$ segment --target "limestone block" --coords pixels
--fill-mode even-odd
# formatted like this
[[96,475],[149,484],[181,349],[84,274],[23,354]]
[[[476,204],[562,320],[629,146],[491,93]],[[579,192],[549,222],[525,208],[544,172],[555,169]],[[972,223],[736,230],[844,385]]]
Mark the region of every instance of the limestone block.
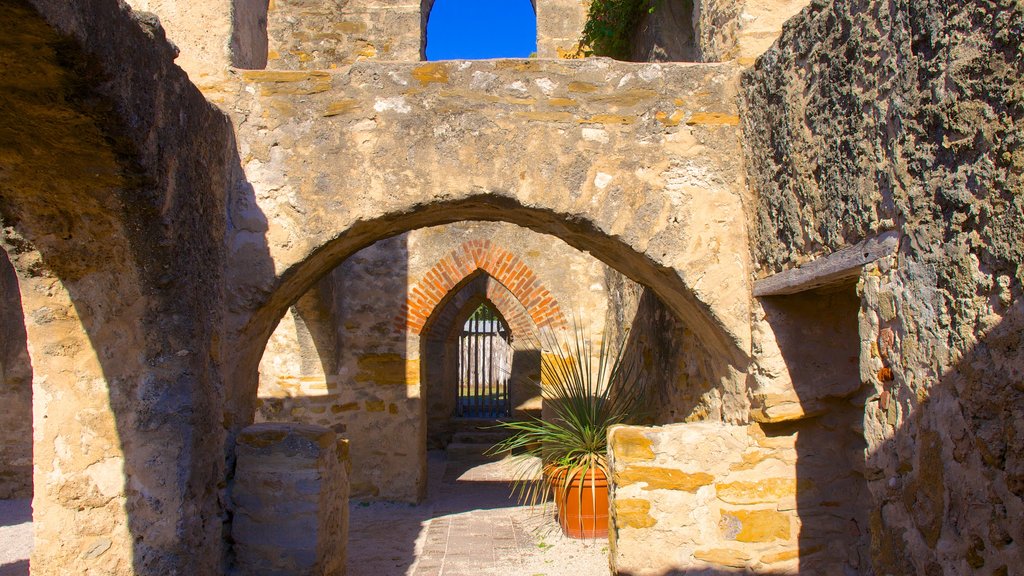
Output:
[[334,432],[324,428],[307,424],[261,423],[245,428],[237,438],[235,476],[232,487],[233,513],[232,534],[239,573],[247,575],[291,574],[316,576],[343,575],[345,570],[345,549],[347,538],[347,510],[348,486],[339,442]]

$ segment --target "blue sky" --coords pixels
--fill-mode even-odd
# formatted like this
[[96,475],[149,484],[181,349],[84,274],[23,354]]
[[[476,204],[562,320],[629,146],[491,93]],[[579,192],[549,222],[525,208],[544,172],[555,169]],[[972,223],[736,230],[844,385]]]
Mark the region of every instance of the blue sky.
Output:
[[428,60],[495,58],[502,57],[526,57],[536,51],[536,19],[530,0],[436,0],[431,11],[427,27],[426,56]]

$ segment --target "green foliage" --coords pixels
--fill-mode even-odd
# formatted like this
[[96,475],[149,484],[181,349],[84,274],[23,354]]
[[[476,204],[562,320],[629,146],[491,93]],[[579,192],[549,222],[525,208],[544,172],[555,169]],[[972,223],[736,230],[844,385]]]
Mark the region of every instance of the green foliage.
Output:
[[522,460],[516,483],[520,501],[532,505],[548,501],[553,486],[542,477],[540,466],[548,474],[563,470],[565,485],[582,480],[595,468],[610,476],[607,461],[607,433],[610,426],[637,422],[644,416],[647,393],[647,377],[640,367],[639,355],[626,356],[624,343],[616,347],[608,346],[609,335],[605,334],[597,348],[578,326],[571,341],[560,341],[555,337],[546,338],[541,370],[541,388],[545,409],[552,417],[548,419],[531,418],[524,421],[501,422],[498,426],[512,431],[512,436],[491,448],[492,453],[511,452]]
[[590,5],[587,19],[580,42],[580,50],[584,56],[596,55],[622,59],[628,59],[630,37],[643,15],[654,11],[657,0],[593,0]]

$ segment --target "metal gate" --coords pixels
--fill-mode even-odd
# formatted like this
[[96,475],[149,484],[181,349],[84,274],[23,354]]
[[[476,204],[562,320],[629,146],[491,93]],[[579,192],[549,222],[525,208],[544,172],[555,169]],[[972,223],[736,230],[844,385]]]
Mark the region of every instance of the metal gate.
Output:
[[470,418],[498,418],[511,416],[510,379],[513,352],[509,327],[497,312],[487,304],[483,302],[465,322],[459,341],[459,379],[455,416]]

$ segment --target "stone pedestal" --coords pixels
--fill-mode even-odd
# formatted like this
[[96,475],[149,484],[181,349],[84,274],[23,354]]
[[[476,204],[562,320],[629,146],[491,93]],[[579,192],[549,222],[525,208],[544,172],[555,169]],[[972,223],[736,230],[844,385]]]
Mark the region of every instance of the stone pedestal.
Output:
[[333,431],[319,426],[290,423],[261,423],[246,428],[238,437],[236,446],[237,460],[232,492],[234,507],[232,534],[235,545],[237,573],[241,575],[287,575],[329,576],[344,575],[347,534],[347,509],[348,485],[336,435]]

